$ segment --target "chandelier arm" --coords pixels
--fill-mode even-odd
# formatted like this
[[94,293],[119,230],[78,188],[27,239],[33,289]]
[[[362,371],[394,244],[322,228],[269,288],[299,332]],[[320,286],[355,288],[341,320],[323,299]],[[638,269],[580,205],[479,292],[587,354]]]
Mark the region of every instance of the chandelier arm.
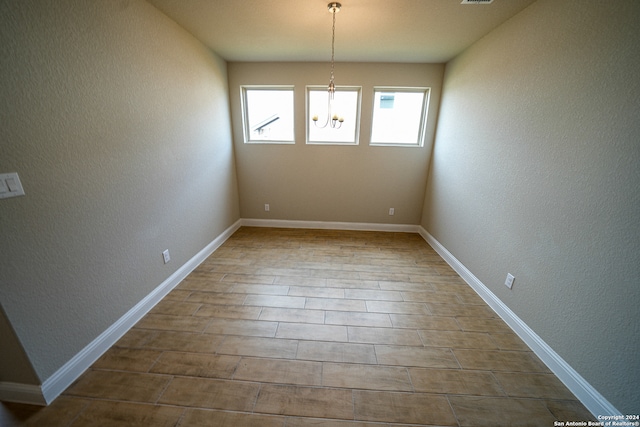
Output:
[[318,125],[318,123],[315,119],[314,122],[315,126],[319,128],[326,128],[332,118],[332,104],[331,99],[332,98],[328,97],[327,108],[327,115],[323,125]]

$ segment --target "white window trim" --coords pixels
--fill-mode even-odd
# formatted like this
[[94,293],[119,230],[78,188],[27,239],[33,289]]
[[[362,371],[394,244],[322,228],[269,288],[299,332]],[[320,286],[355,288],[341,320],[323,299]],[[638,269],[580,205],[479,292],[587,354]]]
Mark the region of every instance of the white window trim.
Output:
[[373,135],[373,128],[375,119],[374,114],[376,98],[376,92],[424,92],[424,96],[420,121],[420,126],[418,136],[416,143],[393,143],[375,142],[369,141],[369,146],[396,147],[415,147],[419,148],[424,146],[424,142],[426,133],[428,112],[429,111],[431,88],[429,87],[405,87],[383,86],[374,86],[373,91],[373,98],[370,135],[370,139]]
[[[240,85],[241,109],[243,136],[244,144],[289,145],[295,145],[295,85]],[[292,112],[293,116],[292,119],[294,128],[293,131],[293,140],[250,140],[251,130],[249,129],[248,114],[246,109],[247,105],[246,92],[248,90],[289,90],[293,91],[294,99],[294,105],[292,105]]]
[[310,111],[309,101],[309,93],[311,90],[316,91],[327,91],[327,85],[307,85],[305,89],[305,102],[306,106],[305,119],[306,125],[305,123],[306,133],[305,137],[307,145],[327,145],[350,146],[355,146],[359,145],[360,129],[361,104],[362,96],[362,86],[336,86],[336,92],[341,91],[357,91],[356,117],[354,141],[350,142],[318,141],[309,141],[309,132],[311,124],[311,115],[314,113]]

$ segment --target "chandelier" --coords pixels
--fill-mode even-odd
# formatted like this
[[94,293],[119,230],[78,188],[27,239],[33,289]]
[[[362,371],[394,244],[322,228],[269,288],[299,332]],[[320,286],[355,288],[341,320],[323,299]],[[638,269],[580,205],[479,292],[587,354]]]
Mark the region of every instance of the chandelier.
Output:
[[323,128],[329,126],[335,129],[339,129],[344,121],[343,117],[339,116],[333,112],[333,103],[335,95],[334,72],[335,67],[334,62],[335,29],[336,15],[340,10],[342,6],[339,2],[332,2],[328,4],[328,10],[333,14],[332,34],[331,57],[331,70],[328,88],[328,100],[327,115],[324,124],[320,125],[318,123],[318,116],[314,115],[312,118],[316,127]]

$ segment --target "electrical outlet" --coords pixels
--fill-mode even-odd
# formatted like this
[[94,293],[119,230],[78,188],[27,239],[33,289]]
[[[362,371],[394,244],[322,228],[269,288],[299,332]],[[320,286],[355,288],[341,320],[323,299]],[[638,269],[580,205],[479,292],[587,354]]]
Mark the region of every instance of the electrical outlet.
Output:
[[267,212],[271,211],[270,210],[270,206],[269,204],[265,204],[264,206],[264,210]]
[[390,208],[389,211],[389,215],[392,216],[394,215],[395,211],[395,209],[394,208]]
[[164,262],[164,264],[166,264],[171,260],[169,251],[168,249],[164,251],[163,250],[162,254]]
[[515,278],[512,274],[508,273],[505,282],[505,287],[506,285],[509,289],[513,289],[512,288]]

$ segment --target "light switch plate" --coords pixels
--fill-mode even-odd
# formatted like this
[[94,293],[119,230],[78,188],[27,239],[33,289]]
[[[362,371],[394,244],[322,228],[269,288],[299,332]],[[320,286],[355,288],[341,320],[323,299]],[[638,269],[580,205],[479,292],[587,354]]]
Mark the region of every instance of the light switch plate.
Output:
[[14,172],[15,173],[10,173],[0,174],[0,199],[20,196],[25,195],[24,190],[20,181],[18,174]]
[[505,287],[506,285],[509,289],[513,289],[512,288],[515,278],[512,274],[508,273],[505,282]]

